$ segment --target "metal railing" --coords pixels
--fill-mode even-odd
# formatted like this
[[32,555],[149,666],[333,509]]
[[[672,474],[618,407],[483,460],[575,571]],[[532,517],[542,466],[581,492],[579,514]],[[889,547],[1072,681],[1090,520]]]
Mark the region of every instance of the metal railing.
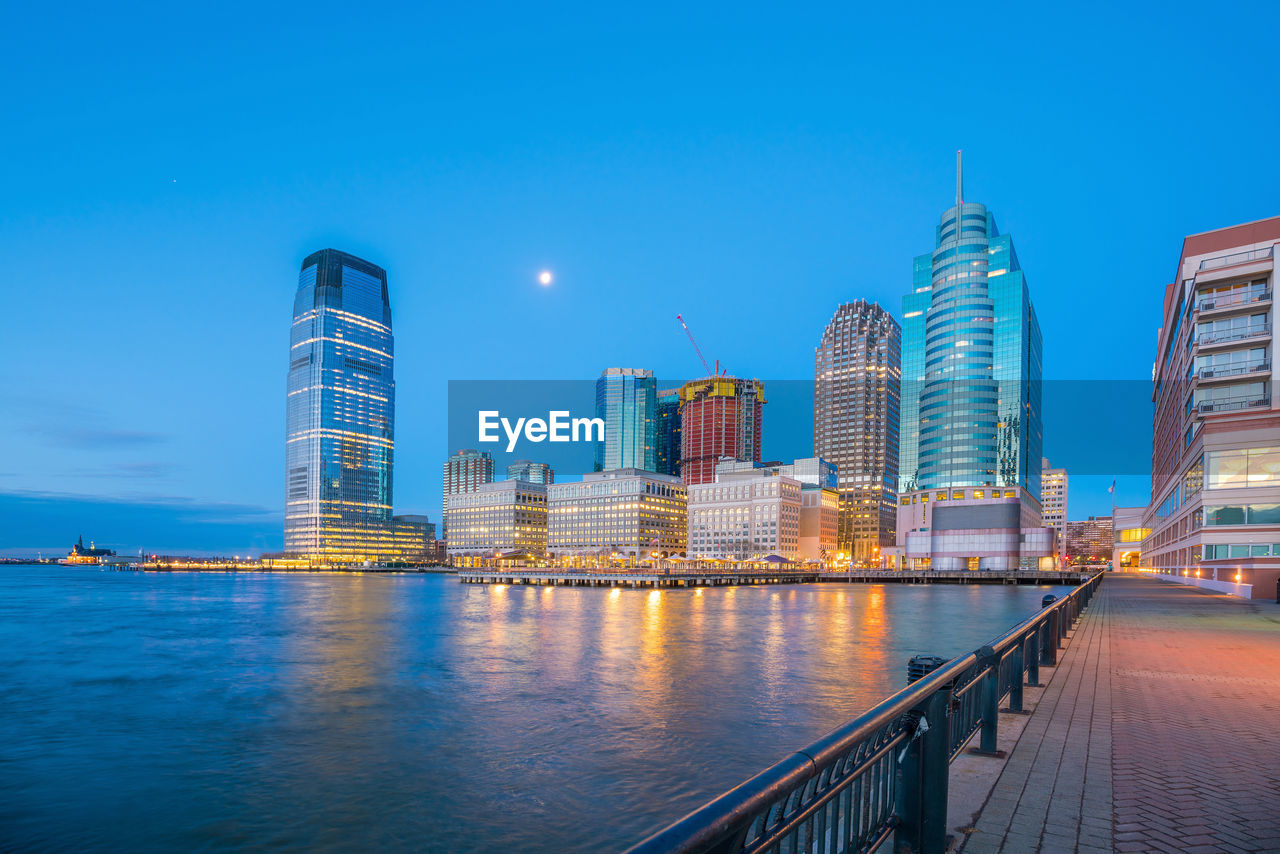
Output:
[[1270,370],[1270,361],[1265,358],[1252,363],[1241,363],[1205,366],[1195,373],[1195,377],[1201,379],[1210,379],[1234,376]]
[[1200,413],[1230,411],[1254,408],[1264,408],[1270,406],[1270,395],[1264,393],[1259,395],[1250,395],[1216,399],[1203,400],[1194,405],[1194,410]]
[[1266,259],[1272,257],[1272,247],[1254,250],[1206,259],[1201,262],[1198,269],[1204,271]]
[[1271,293],[1268,289],[1261,291],[1243,291],[1239,293],[1207,297],[1199,301],[1195,307],[1195,312],[1210,311],[1254,304],[1271,300]]
[[796,854],[870,852],[894,836],[894,851],[931,854],[945,850],[949,763],[979,734],[979,752],[995,754],[1001,701],[1008,696],[1010,712],[1022,712],[1024,684],[1038,686],[1040,665],[1055,666],[1060,643],[1096,591],[1104,575],[1100,573],[980,650],[958,657],[849,722],[629,849],[628,854],[683,852],[687,854]]
[[1268,323],[1262,323],[1215,332],[1204,333],[1196,338],[1193,343],[1207,345],[1240,340],[1266,335],[1270,333],[1272,326]]

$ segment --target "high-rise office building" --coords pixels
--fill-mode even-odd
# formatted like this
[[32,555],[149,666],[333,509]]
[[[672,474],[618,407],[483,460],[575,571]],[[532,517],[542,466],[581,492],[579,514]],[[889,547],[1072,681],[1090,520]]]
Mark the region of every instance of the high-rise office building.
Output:
[[1065,524],[1067,519],[1069,480],[1066,470],[1059,468],[1051,468],[1047,458],[1042,458],[1041,467],[1041,500],[1043,525],[1056,529],[1059,545],[1065,544]]
[[892,556],[898,566],[944,570],[975,568],[1000,570],[1052,564],[1053,533],[1042,526],[1040,502],[1041,424],[1041,332],[1011,237],[999,233],[993,215],[981,204],[965,202],[958,157],[956,204],[941,215],[932,254],[915,258],[913,291],[903,299],[902,434],[900,444],[900,481],[896,542]]
[[391,532],[394,411],[393,340],[386,272],[382,268],[344,252],[327,249],[309,255],[302,263],[294,304],[287,386],[285,551],[323,561],[342,562],[396,555],[396,547]]
[[596,385],[596,416],[604,421],[604,439],[595,446],[595,471],[604,471],[625,468],[633,468],[656,471],[657,431],[657,390],[656,381],[651,370],[624,368],[608,368],[598,379]]
[[881,549],[893,546],[896,526],[900,421],[901,327],[880,305],[860,300],[840,306],[824,331],[820,344],[815,348],[814,455],[836,464],[840,503],[838,548],[857,565],[878,565]]
[[657,398],[656,473],[680,476],[681,431],[680,389],[659,390]]
[[742,379],[726,376],[715,376],[687,382],[680,390],[681,442],[680,476],[687,485],[713,482],[717,464],[725,457],[740,461],[761,461],[764,383],[755,379]]
[[913,291],[903,299],[903,429],[901,441],[899,491],[970,486],[1019,486],[1038,500],[1040,494],[1042,338],[1029,290],[1010,236],[998,232],[994,217],[984,205],[964,202],[958,174],[957,205],[943,213],[933,253],[915,258]]
[[546,463],[527,460],[519,460],[507,466],[507,480],[521,480],[532,483],[550,484],[554,482],[554,472],[550,465]]
[[1151,530],[1140,545],[1142,564],[1173,577],[1244,597],[1274,597],[1280,570],[1280,402],[1273,393],[1275,356],[1274,319],[1275,257],[1280,241],[1280,217],[1185,237],[1174,281],[1165,290],[1153,385],[1154,415],[1151,502],[1144,527]]
[[452,454],[443,465],[443,494],[445,534],[448,538],[447,522],[448,496],[473,492],[482,485],[494,482],[494,462],[489,452],[472,449],[463,449]]

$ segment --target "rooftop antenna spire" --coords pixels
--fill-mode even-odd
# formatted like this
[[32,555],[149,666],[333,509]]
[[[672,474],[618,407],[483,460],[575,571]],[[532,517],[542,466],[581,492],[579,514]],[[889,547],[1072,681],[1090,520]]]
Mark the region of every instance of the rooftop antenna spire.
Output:
[[957,150],[956,155],[956,205],[959,206],[963,204],[963,184],[962,161],[962,150]]

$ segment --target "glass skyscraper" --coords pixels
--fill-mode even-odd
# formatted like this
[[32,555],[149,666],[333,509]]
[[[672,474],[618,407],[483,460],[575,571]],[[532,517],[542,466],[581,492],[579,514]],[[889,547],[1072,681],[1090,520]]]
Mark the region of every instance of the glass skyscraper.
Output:
[[627,468],[641,469],[652,472],[657,470],[657,382],[651,370],[609,367],[598,379],[596,385],[596,416],[605,421],[604,441],[596,443],[594,471],[608,471]]
[[294,303],[287,388],[285,552],[337,562],[397,554],[391,523],[394,413],[393,341],[386,273],[382,268],[344,252],[326,248],[304,259]]
[[681,437],[682,425],[680,407],[680,388],[659,390],[657,399],[656,473],[680,476]]
[[943,213],[932,254],[915,257],[913,292],[903,298],[902,417],[899,491],[970,486],[1019,486],[1039,499],[1042,434],[1041,419],[1041,332],[1011,237],[999,233],[993,215],[981,204],[963,202],[958,191],[956,205]]

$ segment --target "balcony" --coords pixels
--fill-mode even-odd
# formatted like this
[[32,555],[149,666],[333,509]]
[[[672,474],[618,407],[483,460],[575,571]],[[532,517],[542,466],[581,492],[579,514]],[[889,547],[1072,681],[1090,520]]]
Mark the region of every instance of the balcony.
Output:
[[1270,290],[1256,292],[1243,292],[1236,294],[1226,294],[1219,296],[1209,296],[1197,302],[1194,309],[1196,314],[1202,316],[1214,316],[1220,314],[1226,314],[1234,310],[1249,309],[1270,304],[1272,300],[1272,294]]
[[1255,374],[1265,374],[1270,372],[1271,364],[1269,358],[1249,363],[1244,363],[1213,366],[1203,368],[1194,375],[1194,379],[1202,383],[1207,383],[1243,377],[1248,377]]
[[1270,394],[1266,393],[1258,396],[1246,396],[1203,401],[1195,405],[1194,409],[1199,414],[1209,414],[1233,411],[1268,408],[1270,404]]
[[1237,328],[1207,333],[1199,336],[1193,343],[1201,350],[1217,346],[1252,340],[1265,340],[1271,337],[1271,323]]
[[1206,271],[1264,260],[1272,257],[1273,247],[1232,254],[1203,260],[1198,267],[1199,271]]

